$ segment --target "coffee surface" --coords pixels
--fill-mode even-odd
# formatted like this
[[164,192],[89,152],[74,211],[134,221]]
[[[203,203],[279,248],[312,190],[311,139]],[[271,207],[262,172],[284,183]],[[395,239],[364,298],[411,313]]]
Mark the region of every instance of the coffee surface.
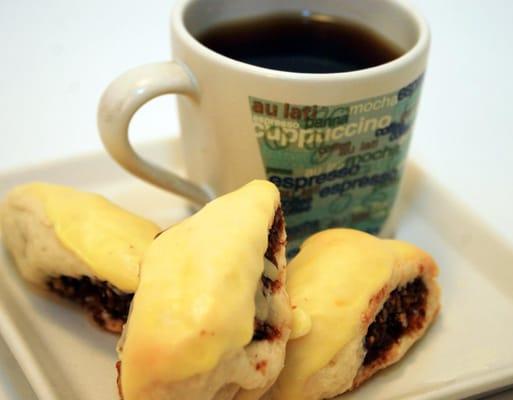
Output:
[[400,57],[402,52],[398,47],[366,26],[347,20],[319,14],[281,13],[253,18],[222,23],[214,26],[197,35],[197,39],[203,44],[216,52],[233,59],[258,66],[276,70],[304,73],[333,73],[354,71],[372,67],[386,63]]

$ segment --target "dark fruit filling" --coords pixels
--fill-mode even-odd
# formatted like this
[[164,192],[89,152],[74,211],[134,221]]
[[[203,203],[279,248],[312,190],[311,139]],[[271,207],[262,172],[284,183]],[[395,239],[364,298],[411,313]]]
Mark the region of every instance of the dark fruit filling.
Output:
[[423,280],[419,277],[402,287],[396,289],[392,292],[373,322],[369,327],[365,339],[366,354],[363,365],[366,366],[381,358],[399,339],[403,335],[422,328],[425,319],[428,290]]
[[268,233],[268,245],[267,249],[265,253],[265,257],[270,261],[277,267],[277,262],[275,254],[283,244],[280,237],[281,232],[284,226],[284,217],[281,208],[278,208],[275,213],[273,223]]
[[109,329],[114,324],[119,326],[119,332],[122,324],[126,322],[133,294],[123,292],[111,285],[105,281],[93,280],[88,277],[84,276],[77,278],[65,276],[61,276],[48,279],[46,283],[49,290],[84,307],[92,316],[95,322],[106,329],[117,331],[118,329]]
[[271,340],[276,339],[280,337],[280,331],[266,322],[259,321],[258,319],[255,319],[255,326],[252,341]]
[[[277,269],[278,267],[278,263],[275,255],[283,244],[280,237],[285,222],[282,210],[278,208],[275,213],[272,225],[268,233],[268,246],[265,253],[265,258],[272,262]],[[262,321],[255,318],[254,327],[253,341],[266,340],[272,340],[280,336],[280,332],[277,328],[272,326],[265,321]],[[263,274],[261,276],[263,294],[266,298],[281,288],[281,282],[278,280],[273,280]]]

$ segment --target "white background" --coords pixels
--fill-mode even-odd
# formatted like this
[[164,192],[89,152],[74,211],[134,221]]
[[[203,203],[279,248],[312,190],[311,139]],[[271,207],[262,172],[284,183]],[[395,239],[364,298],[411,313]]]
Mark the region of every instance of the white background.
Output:
[[[138,64],[169,59],[168,23],[172,0],[111,0],[107,1],[49,0],[41,1],[1,0],[0,8],[0,174],[50,160],[103,150],[96,130],[96,106],[102,91],[116,75]],[[513,131],[512,127],[513,115],[513,0],[412,0],[427,15],[432,31],[432,49],[410,155],[427,171],[471,208],[505,240],[513,244]],[[164,97],[146,106],[137,116],[132,127],[132,137],[136,142],[179,134],[173,97]]]

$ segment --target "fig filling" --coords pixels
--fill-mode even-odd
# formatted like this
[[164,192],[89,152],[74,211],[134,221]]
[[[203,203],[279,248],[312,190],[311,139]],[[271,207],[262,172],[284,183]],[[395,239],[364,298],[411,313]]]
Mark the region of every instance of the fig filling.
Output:
[[376,317],[373,323],[369,326],[364,344],[366,351],[366,355],[363,364],[366,367],[384,356],[394,343],[397,343],[401,336],[422,328],[425,319],[428,290],[422,278],[419,277],[405,285],[392,291],[389,297]]
[[268,246],[265,253],[265,257],[270,261],[276,266],[278,265],[276,260],[275,253],[279,250],[280,246],[284,244],[281,241],[280,235],[285,223],[283,213],[280,206],[276,211],[274,216],[273,223],[268,233]]
[[[276,211],[274,216],[273,223],[268,233],[268,246],[265,253],[265,258],[270,261],[278,269],[278,263],[275,254],[279,251],[280,247],[284,244],[281,240],[280,236],[285,223],[283,213],[280,207]],[[252,341],[268,340],[272,340],[279,337],[280,333],[279,329],[273,326],[266,321],[255,318],[254,325],[254,331]],[[261,288],[263,295],[267,298],[280,289],[282,284],[278,279],[274,280],[262,274],[261,280],[262,284]]]
[[123,324],[127,321],[130,304],[133,297],[133,293],[125,293],[116,288],[105,281],[95,280],[85,276],[77,278],[65,276],[59,276],[48,279],[46,283],[49,290],[64,298],[68,299],[84,307],[91,315],[95,322],[105,329],[114,332],[120,332]]
[[266,322],[263,322],[255,318],[255,326],[252,341],[268,340],[271,341],[280,337],[280,332],[278,328],[274,327]]

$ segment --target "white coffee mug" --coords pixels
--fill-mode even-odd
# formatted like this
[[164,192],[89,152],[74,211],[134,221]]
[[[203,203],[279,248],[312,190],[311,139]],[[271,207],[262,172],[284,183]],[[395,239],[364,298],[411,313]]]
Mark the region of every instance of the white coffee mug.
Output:
[[[106,90],[99,105],[98,123],[103,143],[113,158],[132,173],[167,190],[180,194],[200,205],[255,178],[268,178],[281,189],[289,236],[293,240],[332,226],[351,226],[378,234],[391,212],[404,165],[429,48],[429,30],[423,17],[406,0],[236,0],[180,0],[174,10],[171,21],[171,35],[174,61],[145,65],[129,71],[117,78]],[[207,29],[220,23],[281,12],[302,12],[306,11],[352,20],[367,26],[402,49],[403,55],[385,64],[351,72],[318,74],[288,72],[264,68],[240,62],[217,53],[200,43],[196,37]],[[188,178],[184,179],[139,157],[129,144],[128,129],[133,114],[149,100],[164,94],[177,94],[182,141]]]

